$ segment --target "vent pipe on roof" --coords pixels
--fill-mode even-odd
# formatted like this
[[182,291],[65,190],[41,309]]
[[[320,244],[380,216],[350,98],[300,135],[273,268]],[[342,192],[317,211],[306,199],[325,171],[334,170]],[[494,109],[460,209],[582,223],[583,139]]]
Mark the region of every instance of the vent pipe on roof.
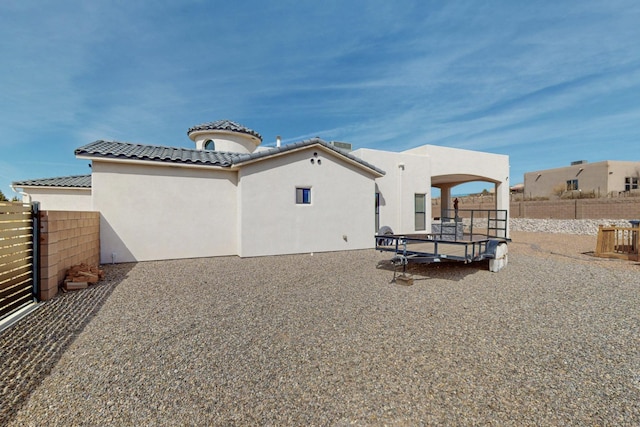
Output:
[[279,135],[277,136],[276,137],[276,147],[280,147],[281,145],[281,136]]

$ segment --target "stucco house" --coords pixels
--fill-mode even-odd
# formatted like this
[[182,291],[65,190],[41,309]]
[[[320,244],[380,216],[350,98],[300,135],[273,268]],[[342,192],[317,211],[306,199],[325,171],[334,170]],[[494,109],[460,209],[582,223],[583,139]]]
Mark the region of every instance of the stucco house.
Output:
[[440,188],[444,207],[450,206],[451,188],[466,181],[483,181],[495,184],[496,209],[509,209],[508,156],[426,145],[399,153],[381,150],[361,149],[349,152],[319,138],[273,147],[261,147],[262,137],[256,132],[232,121],[222,120],[191,127],[187,133],[196,146],[192,149],[98,140],[75,150],[75,157],[91,161],[91,175],[16,181],[13,186],[21,189],[24,201],[39,201],[43,210],[88,210],[101,212],[101,259],[103,263],[234,255],[243,257],[373,248],[376,229],[386,224],[399,234],[431,229],[432,214],[430,200],[432,187]]
[[640,194],[640,162],[635,161],[619,161],[609,160],[590,163],[583,160],[573,162],[568,166],[524,173],[524,195],[529,198],[559,196],[564,197],[602,197],[623,195],[635,195]]

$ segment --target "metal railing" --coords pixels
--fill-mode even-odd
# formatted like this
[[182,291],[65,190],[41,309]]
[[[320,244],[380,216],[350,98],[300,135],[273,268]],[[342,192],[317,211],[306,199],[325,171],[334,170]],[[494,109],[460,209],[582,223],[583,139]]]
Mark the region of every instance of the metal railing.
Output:
[[[451,236],[455,237],[455,240],[459,240],[458,224],[462,224],[464,239],[473,240],[479,238],[507,238],[508,214],[508,210],[486,209],[443,209],[442,212],[441,222],[442,226],[440,227],[441,237],[447,236],[447,240]],[[448,224],[456,224],[456,227],[451,226],[447,227]],[[446,227],[448,231],[442,232]],[[449,230],[454,229],[453,233]]]

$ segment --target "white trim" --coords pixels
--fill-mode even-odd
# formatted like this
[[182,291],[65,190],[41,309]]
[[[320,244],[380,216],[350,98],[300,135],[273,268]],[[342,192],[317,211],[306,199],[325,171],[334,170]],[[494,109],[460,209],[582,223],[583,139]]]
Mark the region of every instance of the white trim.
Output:
[[[91,192],[92,188],[90,187],[86,187],[64,186],[53,186],[31,185],[15,185],[15,187],[25,189],[46,189],[63,190],[63,189],[67,190],[71,190],[84,191]],[[23,193],[17,192],[21,194]],[[18,191],[13,190],[16,192]]]
[[233,168],[229,166],[205,165],[191,164],[149,160],[137,159],[119,159],[106,157],[82,155],[76,155],[76,158],[89,160],[99,162],[119,163],[140,165],[140,164],[152,166],[160,166],[182,168],[205,169],[225,170],[226,171],[233,170]]
[[326,147],[319,143],[314,143],[312,144],[299,147],[285,151],[267,155],[253,159],[248,160],[232,166],[233,169],[243,167],[241,166],[252,164],[261,161],[275,158],[313,148],[317,148],[326,153],[329,153],[336,158],[341,159],[350,164],[370,173],[376,177],[382,177],[385,175],[361,163],[351,159]]
[[188,135],[191,140],[195,142],[198,136],[212,134],[212,133],[226,135],[237,137],[239,135],[241,135],[251,139],[253,143],[257,146],[263,142],[260,139],[251,134],[239,131],[235,131],[218,129],[202,129],[193,131]]
[[42,303],[32,302],[24,307],[8,316],[0,321],[0,332],[4,331],[12,326],[20,320],[38,308],[42,305]]

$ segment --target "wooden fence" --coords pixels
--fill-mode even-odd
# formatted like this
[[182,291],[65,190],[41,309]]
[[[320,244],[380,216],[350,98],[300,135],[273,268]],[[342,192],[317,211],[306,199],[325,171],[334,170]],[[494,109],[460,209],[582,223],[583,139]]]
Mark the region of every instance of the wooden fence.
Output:
[[635,261],[639,261],[638,238],[639,238],[640,228],[636,227],[626,227],[606,226],[600,225],[598,232],[595,255],[599,257],[625,259]]
[[37,205],[0,202],[0,318],[6,317],[34,301],[35,287],[37,283],[36,268],[38,259],[37,248],[34,244],[37,240]]

